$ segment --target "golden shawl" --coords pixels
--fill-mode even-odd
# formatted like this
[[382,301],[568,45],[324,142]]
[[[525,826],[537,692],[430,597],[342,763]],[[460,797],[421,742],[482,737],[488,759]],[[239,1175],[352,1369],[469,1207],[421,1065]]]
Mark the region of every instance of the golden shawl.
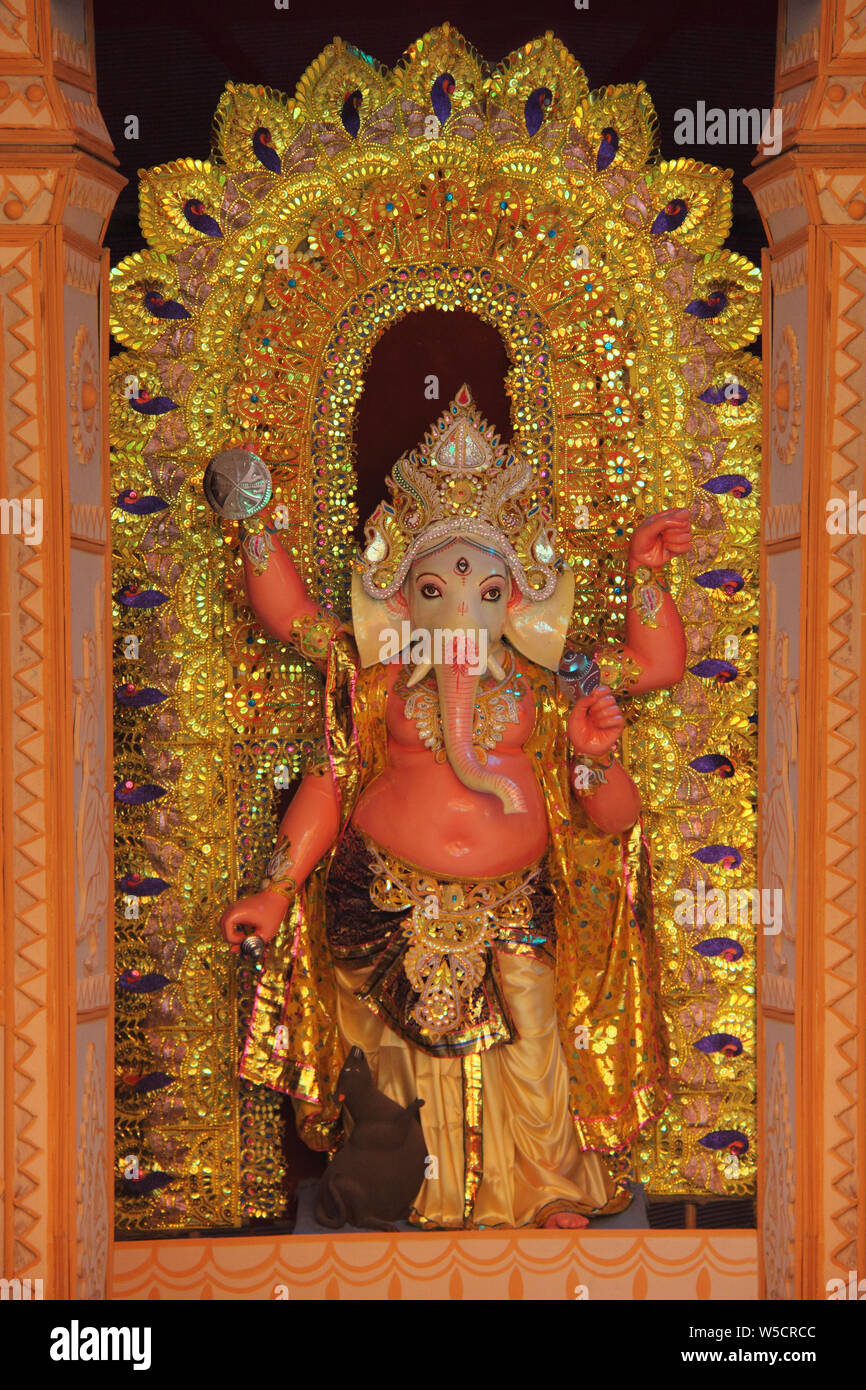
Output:
[[[526,747],[544,796],[550,831],[549,867],[556,904],[556,997],[561,1041],[569,1071],[571,1107],[580,1148],[612,1151],[625,1148],[638,1130],[662,1112],[667,1101],[667,1058],[651,932],[651,898],[646,854],[639,826],[624,836],[611,836],[595,828],[570,790],[570,749],[565,731],[568,707],[553,674],[521,657],[521,667],[535,695],[536,723]],[[290,910],[261,975],[240,1073],[247,1079],[290,1094],[297,1103],[300,1134],[312,1148],[331,1148],[337,1137],[341,1113],[335,1099],[343,1052],[337,1029],[336,983],[325,931],[324,892],[333,848],[312,874]],[[345,827],[364,787],[384,768],[386,756],[386,666],[360,669],[352,638],[344,634],[331,641],[325,689],[325,729],[328,755],[342,794],[341,819]]]

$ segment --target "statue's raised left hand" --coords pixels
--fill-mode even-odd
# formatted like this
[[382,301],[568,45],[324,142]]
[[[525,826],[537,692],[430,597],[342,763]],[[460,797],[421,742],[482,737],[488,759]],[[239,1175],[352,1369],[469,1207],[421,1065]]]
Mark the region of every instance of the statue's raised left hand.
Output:
[[652,570],[661,568],[668,560],[689,550],[692,544],[690,514],[688,508],[676,508],[655,514],[645,519],[633,532],[629,547],[629,562],[634,567],[643,566]]
[[621,735],[626,722],[609,687],[600,685],[588,695],[577,700],[570,713],[567,728],[568,736],[576,754],[594,757],[603,756],[613,748]]

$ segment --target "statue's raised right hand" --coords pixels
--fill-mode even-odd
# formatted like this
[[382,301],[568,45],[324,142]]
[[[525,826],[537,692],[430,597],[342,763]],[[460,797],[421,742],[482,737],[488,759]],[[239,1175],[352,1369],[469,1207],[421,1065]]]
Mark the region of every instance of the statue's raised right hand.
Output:
[[232,952],[238,954],[242,943],[251,930],[267,944],[274,939],[290,904],[285,895],[269,890],[264,890],[250,896],[239,899],[224,912],[220,920],[220,929]]

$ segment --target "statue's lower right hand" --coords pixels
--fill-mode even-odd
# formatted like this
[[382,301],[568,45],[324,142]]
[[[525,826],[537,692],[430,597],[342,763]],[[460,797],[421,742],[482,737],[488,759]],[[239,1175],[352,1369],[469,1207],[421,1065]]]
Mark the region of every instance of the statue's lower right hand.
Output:
[[242,943],[247,935],[253,932],[266,944],[270,943],[276,936],[290,903],[284,895],[270,890],[263,891],[240,899],[224,911],[220,920],[220,929],[232,952],[238,954]]

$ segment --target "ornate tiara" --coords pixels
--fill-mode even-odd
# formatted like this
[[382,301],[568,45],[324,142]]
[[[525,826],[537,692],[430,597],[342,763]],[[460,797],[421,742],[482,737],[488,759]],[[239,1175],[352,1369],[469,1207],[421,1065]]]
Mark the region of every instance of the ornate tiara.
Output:
[[466,384],[427,433],[421,444],[398,460],[386,482],[393,501],[380,503],[365,527],[365,548],[359,562],[364,589],[371,598],[389,600],[401,586],[414,560],[429,548],[456,536],[466,536],[500,552],[525,597],[539,601],[548,598],[555,587],[559,564],[547,515],[532,502],[534,475],[527,458],[502,445],[493,427],[482,418]]

